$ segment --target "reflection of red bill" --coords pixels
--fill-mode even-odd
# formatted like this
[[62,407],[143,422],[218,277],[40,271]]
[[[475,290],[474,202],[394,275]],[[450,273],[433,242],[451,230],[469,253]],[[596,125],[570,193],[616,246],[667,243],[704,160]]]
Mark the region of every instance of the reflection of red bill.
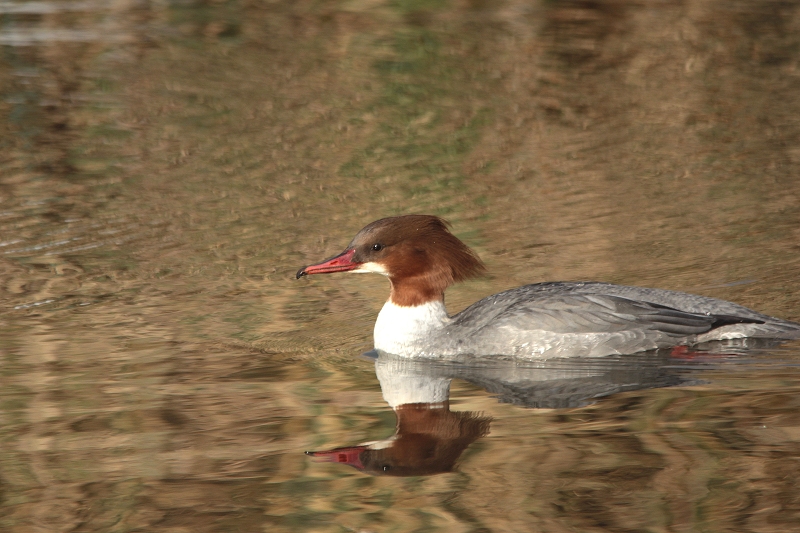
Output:
[[360,470],[365,469],[360,459],[360,454],[368,448],[365,446],[356,446],[354,447],[349,447],[337,448],[332,450],[311,452],[306,452],[306,454],[319,459],[325,462],[336,462],[350,465]]

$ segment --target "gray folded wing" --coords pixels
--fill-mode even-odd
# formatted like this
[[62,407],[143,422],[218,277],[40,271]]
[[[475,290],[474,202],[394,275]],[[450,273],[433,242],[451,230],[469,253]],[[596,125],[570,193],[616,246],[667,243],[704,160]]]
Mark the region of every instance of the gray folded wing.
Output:
[[509,328],[521,330],[539,330],[557,333],[604,333],[635,330],[656,330],[672,336],[680,337],[700,334],[724,325],[739,323],[761,323],[757,318],[687,312],[659,304],[636,300],[609,294],[587,294],[576,292],[535,292],[531,294],[509,292],[492,296],[465,310],[454,317],[454,325],[468,327],[474,330],[488,328]]

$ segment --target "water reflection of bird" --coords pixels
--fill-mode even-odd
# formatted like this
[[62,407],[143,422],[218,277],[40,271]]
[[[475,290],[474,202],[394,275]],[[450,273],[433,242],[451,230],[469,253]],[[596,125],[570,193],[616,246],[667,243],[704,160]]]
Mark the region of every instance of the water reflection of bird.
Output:
[[451,379],[447,376],[431,374],[420,368],[396,365],[386,358],[376,360],[376,373],[380,382],[384,398],[394,410],[397,422],[394,435],[382,440],[365,443],[361,445],[307,453],[320,459],[348,464],[367,473],[398,476],[429,475],[451,471],[462,452],[473,442],[488,433],[491,419],[474,412],[458,412],[450,410],[449,393]]
[[397,476],[416,476],[431,475],[451,471],[460,455],[472,442],[488,433],[490,419],[471,412],[455,412],[450,410],[449,403],[429,404],[423,403],[407,404],[394,408],[397,419],[396,433],[387,439],[357,446],[308,453],[315,457],[346,464],[368,473]]
[[475,412],[450,411],[449,395],[451,380],[457,378],[473,383],[496,395],[499,401],[530,407],[549,408],[579,407],[591,403],[599,398],[618,392],[686,383],[687,379],[677,372],[668,352],[650,352],[629,356],[601,358],[567,358],[521,364],[510,361],[496,361],[481,365],[409,359],[384,353],[370,352],[376,356],[375,367],[384,398],[393,409],[397,418],[395,433],[386,439],[345,447],[307,453],[319,459],[346,464],[370,474],[403,476],[436,474],[453,470],[458,458],[471,443],[489,432],[490,418]]
[[787,339],[800,338],[800,324],[765,315],[727,301],[673,291],[623,286],[594,282],[553,282],[528,285],[486,297],[451,318],[444,307],[444,291],[450,284],[481,274],[485,269],[479,258],[465,245],[448,231],[445,222],[434,216],[408,215],[377,220],[362,229],[342,253],[326,261],[300,269],[296,276],[346,271],[379,273],[388,277],[391,284],[390,298],[379,313],[374,332],[375,349],[412,358],[442,358],[503,355],[526,359],[572,356],[605,356],[720,340],[750,337]]

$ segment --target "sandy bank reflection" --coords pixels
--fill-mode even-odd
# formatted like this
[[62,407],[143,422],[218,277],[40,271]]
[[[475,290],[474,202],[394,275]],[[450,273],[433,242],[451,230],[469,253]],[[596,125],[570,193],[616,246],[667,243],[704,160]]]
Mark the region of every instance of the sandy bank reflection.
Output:
[[452,471],[460,454],[473,442],[489,433],[491,418],[475,412],[450,410],[449,397],[451,380],[457,378],[470,382],[486,390],[502,402],[537,408],[569,408],[587,405],[599,398],[619,392],[676,385],[686,383],[668,353],[649,353],[620,357],[552,360],[522,364],[511,361],[494,361],[484,364],[468,364],[425,361],[411,361],[383,353],[370,352],[364,355],[375,358],[375,368],[385,401],[394,409],[397,420],[395,433],[386,439],[345,447],[307,453],[321,460],[347,464],[369,474],[402,476],[429,475]]

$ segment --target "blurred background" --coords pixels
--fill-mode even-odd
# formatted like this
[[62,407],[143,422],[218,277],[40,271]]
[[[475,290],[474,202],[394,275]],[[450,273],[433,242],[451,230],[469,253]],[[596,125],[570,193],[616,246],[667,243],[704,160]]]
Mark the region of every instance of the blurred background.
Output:
[[594,280],[688,291],[728,299],[782,318],[800,319],[800,2],[789,0],[519,0],[354,0],[350,1],[208,0],[0,1],[0,529],[11,532],[430,531],[789,531],[800,522],[799,347],[797,343],[740,356],[663,363],[683,378],[617,394],[582,407],[543,409],[516,404],[473,379],[452,381],[450,408],[492,419],[490,431],[466,449],[453,471],[429,477],[373,477],[343,465],[313,462],[300,452],[390,437],[396,416],[383,399],[373,363],[358,356],[371,347],[372,326],[389,288],[380,276],[330,276],[294,281],[297,268],[340,252],[360,227],[380,217],[420,212],[442,216],[486,262],[491,275],[449,290],[447,307],[454,313],[480,297],[522,284],[548,280]]

